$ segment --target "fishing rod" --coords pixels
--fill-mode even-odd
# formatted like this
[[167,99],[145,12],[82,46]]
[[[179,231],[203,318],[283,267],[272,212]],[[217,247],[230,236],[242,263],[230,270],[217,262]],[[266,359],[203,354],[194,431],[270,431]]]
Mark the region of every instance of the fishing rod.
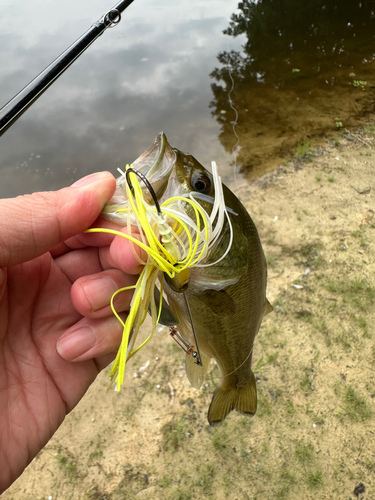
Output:
[[95,23],[79,38],[37,76],[4,106],[0,110],[0,137],[44,92],[107,28],[114,28],[121,20],[121,13],[135,0],[121,0]]

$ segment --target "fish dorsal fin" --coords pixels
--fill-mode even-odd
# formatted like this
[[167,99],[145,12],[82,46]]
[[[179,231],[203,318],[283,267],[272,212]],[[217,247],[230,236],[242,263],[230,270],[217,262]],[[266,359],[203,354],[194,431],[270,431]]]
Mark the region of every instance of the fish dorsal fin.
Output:
[[202,384],[209,365],[211,360],[211,358],[205,354],[200,350],[200,354],[202,366],[196,365],[195,358],[191,355],[186,355],[185,367],[187,376],[191,384],[194,388],[199,389]]
[[197,298],[202,302],[217,316],[223,317],[236,314],[236,307],[235,303],[233,299],[226,291],[222,290],[219,291],[215,290],[207,290],[202,294],[198,295]]
[[264,313],[263,314],[264,316],[272,312],[273,311],[273,307],[268,300],[269,299],[265,299]]

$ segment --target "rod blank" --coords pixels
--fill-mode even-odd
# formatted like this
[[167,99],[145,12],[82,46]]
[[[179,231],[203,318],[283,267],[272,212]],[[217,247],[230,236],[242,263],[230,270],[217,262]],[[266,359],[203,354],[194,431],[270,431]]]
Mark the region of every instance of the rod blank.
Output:
[[0,137],[40,96],[107,28],[116,26],[121,21],[121,13],[135,0],[122,0],[96,22],[79,38],[37,76],[2,108],[0,110]]

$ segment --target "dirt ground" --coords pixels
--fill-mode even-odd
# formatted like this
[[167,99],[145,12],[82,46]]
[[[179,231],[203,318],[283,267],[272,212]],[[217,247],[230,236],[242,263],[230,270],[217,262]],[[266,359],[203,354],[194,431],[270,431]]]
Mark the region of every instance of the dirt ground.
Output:
[[202,390],[191,389],[184,373],[184,353],[176,347],[162,327],[151,343],[129,362],[124,391],[107,393],[108,371],[103,372],[79,405],[68,417],[54,437],[11,488],[2,495],[4,500],[46,500],[91,499],[96,500],[151,499],[187,500],[208,498],[217,500],[310,499],[375,499],[375,366],[374,325],[375,282],[374,278],[375,188],[373,168],[375,151],[375,126],[371,124],[360,132],[345,133],[334,141],[287,162],[276,170],[239,189],[239,195],[257,224],[269,265],[268,297],[275,311],[266,317],[256,340],[253,363],[258,385],[258,412],[252,419],[232,413],[219,428],[208,427],[206,415],[218,375],[218,368],[212,364]]

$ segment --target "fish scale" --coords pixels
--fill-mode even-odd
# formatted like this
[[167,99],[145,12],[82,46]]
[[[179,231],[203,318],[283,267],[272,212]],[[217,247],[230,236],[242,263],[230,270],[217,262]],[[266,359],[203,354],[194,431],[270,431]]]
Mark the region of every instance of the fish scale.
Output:
[[[169,303],[164,298],[160,323],[173,327],[176,321],[178,329],[187,346],[194,346],[197,352],[186,356],[186,373],[192,385],[198,389],[202,384],[211,359],[215,359],[220,369],[220,381],[214,393],[208,413],[208,420],[211,425],[219,425],[233,409],[250,417],[256,413],[257,397],[255,379],[251,366],[253,345],[263,317],[272,309],[266,298],[267,267],[264,254],[256,227],[245,208],[232,191],[223,185],[224,201],[231,226],[225,216],[223,226],[203,260],[172,277],[165,274],[164,291]],[[188,198],[192,192],[196,194],[194,200],[211,216],[215,196],[215,186],[220,189],[220,183],[193,157],[170,146],[165,135],[161,133],[157,137],[154,144],[134,162],[134,168],[146,176],[154,191],[160,204],[175,197]],[[127,206],[126,192],[123,176],[117,180],[116,194],[103,210],[102,216],[116,223],[124,224],[126,217],[124,210]],[[194,219],[192,205],[181,200],[185,213]],[[150,194],[144,186],[142,190],[145,199],[150,198]],[[156,290],[155,295],[156,302],[160,301],[160,295]],[[215,235],[222,224],[215,225]],[[233,240],[228,252],[232,232]]]
[[[247,415],[254,415],[257,406],[255,380],[251,369],[252,351],[255,337],[259,329],[267,303],[266,298],[267,267],[264,254],[256,227],[246,209],[238,199],[227,187],[223,185],[225,204],[239,215],[229,215],[233,226],[234,236],[232,247],[227,255],[220,264],[204,268],[197,268],[192,271],[188,289],[184,292],[189,306],[200,351],[209,359],[214,358],[221,371],[220,383],[215,392],[208,414],[208,419],[211,425],[218,425],[233,408]],[[194,342],[190,321],[184,298],[177,292],[167,285],[165,290],[172,313],[178,321],[178,327],[182,336],[192,346]],[[207,359],[202,368],[195,364],[193,358],[188,356],[186,365],[188,377],[194,387],[200,386],[204,378],[204,372],[208,366]],[[209,253],[207,262],[214,262],[221,256],[229,241],[228,223],[225,222],[221,240]],[[189,175],[195,169],[208,173],[193,157],[189,156],[189,170],[184,170]],[[210,288],[230,277],[239,277],[237,282],[219,290]],[[184,162],[179,161],[181,155],[177,154],[176,168],[179,173],[176,178],[183,178]],[[193,190],[186,181],[180,184],[179,195],[186,195]],[[213,207],[208,202],[199,201],[208,214]],[[205,291],[200,284],[203,276],[205,284]],[[241,397],[241,390],[244,401],[237,402]],[[165,196],[172,195],[168,190]],[[234,304],[235,311],[229,304]],[[201,300],[207,295],[207,300]]]

